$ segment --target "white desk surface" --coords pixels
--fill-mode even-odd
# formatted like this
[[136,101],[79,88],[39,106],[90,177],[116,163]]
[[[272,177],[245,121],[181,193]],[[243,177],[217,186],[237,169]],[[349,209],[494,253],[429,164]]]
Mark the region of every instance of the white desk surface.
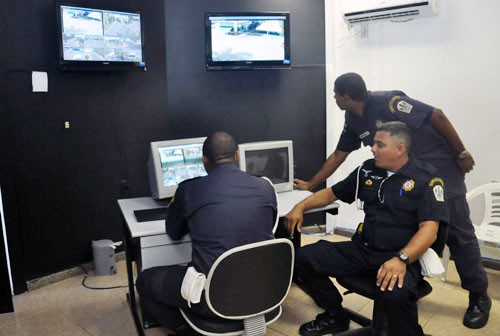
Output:
[[[161,220],[145,222],[137,222],[134,212],[134,210],[139,210],[162,207],[150,197],[139,197],[141,198],[123,199],[117,201],[130,231],[132,238],[148,236],[161,234],[165,234],[165,221]],[[295,190],[287,192],[277,193],[278,197],[278,217],[284,217],[293,207],[293,206],[312,194],[311,192],[302,190]],[[331,209],[338,208],[338,204],[334,202],[325,207],[308,210],[306,213],[312,212],[323,211]],[[186,240],[190,241],[190,237],[186,236],[181,241]]]

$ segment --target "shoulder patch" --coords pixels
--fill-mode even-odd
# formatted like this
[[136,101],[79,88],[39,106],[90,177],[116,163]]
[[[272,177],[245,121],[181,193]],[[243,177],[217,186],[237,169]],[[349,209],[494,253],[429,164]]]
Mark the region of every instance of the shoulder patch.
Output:
[[390,99],[389,104],[389,108],[391,112],[391,113],[395,113],[394,103],[396,100],[401,98],[401,96],[394,96]]
[[444,186],[444,182],[441,178],[437,177],[433,178],[429,183],[430,188],[431,187],[435,185],[436,183],[440,183],[443,187]]
[[397,110],[401,112],[409,114],[414,106],[403,100],[402,100],[397,103]]
[[440,185],[435,185],[433,188],[433,192],[436,200],[440,202],[444,202],[444,190],[442,186]]

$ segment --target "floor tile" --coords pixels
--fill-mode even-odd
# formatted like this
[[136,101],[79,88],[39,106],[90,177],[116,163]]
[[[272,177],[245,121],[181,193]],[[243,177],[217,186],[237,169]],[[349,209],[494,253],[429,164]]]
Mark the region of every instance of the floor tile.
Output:
[[[90,290],[82,286],[83,275],[79,275],[34,291],[21,294],[14,297],[15,314],[0,314],[0,336],[42,336],[46,335],[119,336],[137,335],[134,323],[126,299],[127,288],[108,290]],[[472,330],[462,326],[462,319],[468,303],[468,292],[461,288],[459,278],[454,262],[450,260],[447,281],[443,283],[439,277],[426,280],[433,286],[433,293],[419,301],[419,321],[425,332],[437,336],[500,336],[500,271],[487,269],[489,284],[489,293],[493,300],[493,305],[488,326],[479,330]],[[300,325],[313,319],[322,311],[299,287],[293,284],[283,305],[283,313],[279,320],[268,326],[267,336],[296,336]],[[127,278],[125,262],[120,260],[117,264],[118,274],[111,276],[96,276],[90,271],[86,284],[95,287],[127,286]],[[344,295],[343,305],[368,317],[372,317],[373,301],[356,294]],[[320,236],[303,235],[303,244],[310,244],[322,239],[330,241],[342,241],[348,238],[336,235]],[[165,328],[153,328],[145,331],[146,336],[160,336],[169,335]],[[355,323],[351,323],[351,329],[358,327]],[[345,291],[339,286],[340,293]]]
[[56,308],[40,313],[21,320],[17,320],[13,323],[5,327],[0,328],[2,334],[13,336],[21,335],[54,336],[72,335],[77,336],[87,336],[92,335],[76,323],[72,321],[72,316]]
[[12,324],[16,322],[49,310],[53,308],[53,305],[44,297],[34,292],[27,292],[19,295],[14,296],[13,300],[14,306],[14,313],[0,314],[0,327],[5,327]]

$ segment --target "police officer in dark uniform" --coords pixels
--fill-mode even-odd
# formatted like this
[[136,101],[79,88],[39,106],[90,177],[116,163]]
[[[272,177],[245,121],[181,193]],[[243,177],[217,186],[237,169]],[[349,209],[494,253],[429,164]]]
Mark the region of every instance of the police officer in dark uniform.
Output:
[[308,182],[296,179],[296,188],[312,190],[334,172],[351,152],[360,148],[361,143],[367,146],[373,145],[373,138],[377,125],[383,122],[399,120],[406,123],[413,132],[413,145],[411,156],[431,164],[439,170],[446,185],[446,193],[449,212],[449,223],[447,244],[454,258],[463,288],[469,291],[469,305],[462,322],[469,328],[481,328],[487,323],[491,306],[491,300],[487,294],[488,280],[481,262],[480,250],[469,215],[469,209],[466,199],[466,187],[463,175],[473,169],[474,161],[470,153],[465,148],[454,128],[441,110],[410,98],[403,91],[367,91],[363,79],[356,73],[346,73],[335,80],[335,98],[339,108],[346,111],[344,129],[335,151],[327,160],[319,172]]
[[[207,275],[212,265],[221,254],[234,247],[274,238],[273,229],[277,215],[277,204],[275,190],[268,180],[252,176],[238,169],[235,163],[239,160],[235,141],[228,133],[217,132],[207,137],[203,146],[203,162],[208,175],[184,181],[179,186],[169,206],[166,224],[166,232],[172,239],[177,240],[189,233],[192,240],[192,260],[189,266],[193,266],[197,272]],[[174,330],[181,328],[185,323],[177,307],[188,308],[187,301],[182,298],[180,289],[188,266],[178,266],[157,267],[148,269],[139,275],[136,284],[142,303],[163,326]],[[201,303],[190,305],[193,311],[203,316],[214,316],[210,311],[202,294]]]
[[390,122],[380,125],[372,147],[373,159],[367,161],[342,181],[329,188],[321,190],[299,204],[286,216],[285,224],[291,234],[296,226],[299,231],[302,223],[302,215],[305,210],[326,205],[338,199],[350,204],[358,199],[364,203],[365,218],[350,242],[333,243],[325,241],[299,248],[296,253],[296,283],[326,311],[318,315],[316,319],[301,326],[298,332],[304,336],[316,336],[348,330],[349,320],[341,305],[342,297],[328,277],[372,274],[380,289],[377,293],[379,299],[383,300],[388,318],[388,330],[390,336],[423,335],[422,328],[418,325],[417,298],[417,285],[422,276],[418,258],[435,242],[439,223],[448,221],[448,213],[445,201],[444,184],[434,167],[407,156],[411,141],[409,128],[403,122]]

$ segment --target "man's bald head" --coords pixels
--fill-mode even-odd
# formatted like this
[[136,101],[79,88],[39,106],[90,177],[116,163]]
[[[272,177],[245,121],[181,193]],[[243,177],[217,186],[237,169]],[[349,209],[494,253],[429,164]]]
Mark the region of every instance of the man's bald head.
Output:
[[[209,169],[214,167],[222,163],[232,162],[236,162],[238,157],[237,152],[237,146],[235,141],[233,137],[228,133],[219,131],[213,133],[208,136],[203,145],[203,155],[205,158],[204,163],[210,165]],[[206,168],[208,173],[207,166]]]

